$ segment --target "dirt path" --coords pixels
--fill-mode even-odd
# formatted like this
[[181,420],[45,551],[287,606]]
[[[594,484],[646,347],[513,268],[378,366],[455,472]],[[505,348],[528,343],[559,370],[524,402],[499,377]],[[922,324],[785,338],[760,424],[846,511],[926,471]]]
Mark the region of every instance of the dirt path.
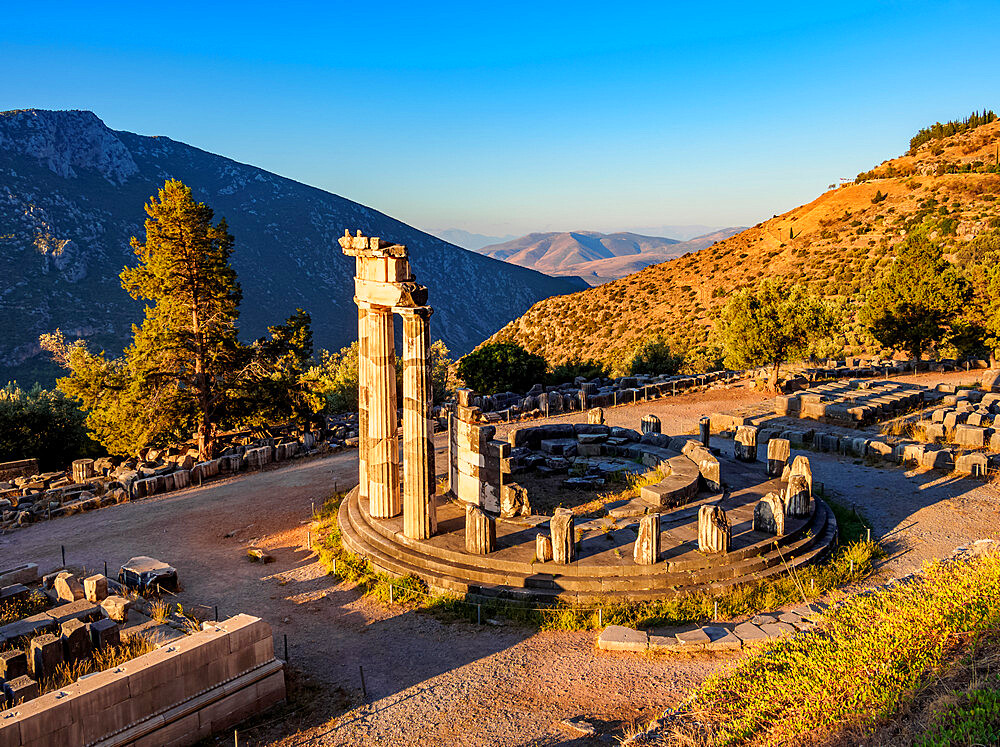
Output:
[[[356,453],[350,452],[138,502],[46,522],[0,537],[0,566],[35,560],[47,571],[58,566],[63,544],[70,564],[101,570],[106,560],[111,572],[132,555],[148,554],[176,565],[184,587],[180,602],[218,605],[222,615],[244,612],[260,615],[272,624],[279,651],[287,634],[290,663],[316,681],[329,696],[327,706],[312,712],[298,712],[249,732],[240,743],[292,745],[477,745],[608,744],[575,735],[557,722],[577,715],[593,719],[608,733],[635,718],[647,718],[681,699],[688,689],[732,657],[660,658],[598,652],[591,633],[536,632],[513,626],[475,626],[462,622],[447,624],[425,614],[370,602],[347,585],[335,583],[304,549],[311,506],[356,480]],[[877,533],[887,535],[895,556],[885,570],[896,575],[971,539],[1000,535],[1000,522],[995,507],[1000,496],[993,486],[894,469],[871,468],[848,459],[809,453],[817,477],[869,516]],[[608,410],[608,422],[633,427],[648,411],[661,415],[666,433],[692,431],[700,414],[766,401],[765,395],[738,389],[707,392]],[[277,562],[264,566],[248,563],[244,550],[253,544],[270,550]],[[363,665],[369,699],[362,703],[358,668]]]

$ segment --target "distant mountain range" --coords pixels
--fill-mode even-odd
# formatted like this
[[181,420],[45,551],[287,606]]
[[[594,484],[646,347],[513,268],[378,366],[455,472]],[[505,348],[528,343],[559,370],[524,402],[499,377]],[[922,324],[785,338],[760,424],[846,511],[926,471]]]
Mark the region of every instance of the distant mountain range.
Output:
[[484,246],[505,242],[517,238],[513,235],[497,236],[490,236],[476,233],[472,233],[459,229],[441,229],[428,231],[433,235],[443,240],[465,249],[478,252]]
[[0,112],[0,384],[10,379],[29,385],[36,380],[49,385],[59,370],[40,353],[38,336],[59,327],[71,338],[85,338],[93,347],[117,356],[127,341],[131,325],[142,320],[142,307],[121,289],[117,274],[136,259],[128,246],[131,235],[143,237],[144,205],[168,177],[181,179],[227,223],[237,242],[233,260],[243,291],[241,336],[251,340],[301,307],[312,313],[316,346],[336,350],[356,339],[356,313],[353,299],[354,260],[343,255],[337,241],[347,228],[408,245],[417,281],[429,286],[433,338],[442,337],[455,354],[465,353],[539,300],[579,289],[579,281],[552,277],[467,251],[350,200],[167,138],[110,130],[93,112],[25,110]]
[[588,285],[595,286],[619,278],[653,265],[702,249],[739,232],[743,228],[725,228],[687,241],[655,236],[649,236],[626,232],[607,234],[590,231],[579,231],[556,233],[533,233],[511,241],[487,246],[479,250],[483,255],[556,276],[573,276],[582,278]]

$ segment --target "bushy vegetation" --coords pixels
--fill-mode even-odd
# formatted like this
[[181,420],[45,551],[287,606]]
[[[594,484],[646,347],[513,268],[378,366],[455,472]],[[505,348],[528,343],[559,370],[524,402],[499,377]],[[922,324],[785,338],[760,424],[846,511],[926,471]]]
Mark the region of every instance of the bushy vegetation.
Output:
[[[970,562],[933,564],[910,583],[852,597],[827,614],[819,630],[809,634],[780,638],[726,672],[715,674],[699,689],[681,721],[674,725],[676,740],[687,739],[686,744],[747,745],[828,741],[867,737],[908,706],[927,684],[958,663],[962,652],[984,639],[995,638],[1000,619],[1000,554],[993,553]],[[996,697],[974,694],[943,714],[925,737],[925,744],[956,745],[995,729]]]
[[79,408],[76,402],[61,392],[46,390],[37,385],[27,392],[12,383],[0,389],[0,462],[37,457],[41,471],[62,469],[73,459],[100,455],[101,446],[89,437],[85,423],[86,416]]
[[910,153],[914,152],[922,145],[933,139],[942,139],[995,121],[998,117],[993,111],[985,109],[981,112],[974,111],[969,117],[959,120],[953,120],[943,123],[938,122],[928,127],[922,128],[910,139]]
[[524,393],[534,385],[544,381],[548,365],[543,357],[529,352],[519,344],[504,342],[494,342],[482,346],[462,358],[459,362],[457,372],[459,379],[468,387],[481,394],[492,394],[505,391],[511,391]]

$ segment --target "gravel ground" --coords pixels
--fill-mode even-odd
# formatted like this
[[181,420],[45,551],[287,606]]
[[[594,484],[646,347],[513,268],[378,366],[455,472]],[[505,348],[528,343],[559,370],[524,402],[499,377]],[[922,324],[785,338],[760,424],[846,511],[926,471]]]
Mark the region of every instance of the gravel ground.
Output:
[[[597,651],[592,633],[539,632],[508,625],[478,627],[464,622],[447,623],[401,606],[386,606],[364,599],[350,585],[335,583],[305,549],[311,506],[356,480],[356,453],[343,453],[150,499],[42,523],[0,537],[0,567],[35,560],[47,571],[58,566],[62,544],[72,565],[114,569],[132,555],[148,554],[175,564],[184,586],[180,602],[218,605],[222,615],[244,612],[263,616],[274,628],[279,654],[286,634],[294,678],[314,685],[290,708],[241,734],[240,744],[303,745],[581,745],[614,743],[608,736],[675,703],[714,670],[736,659],[732,654],[694,657],[640,656]],[[882,570],[885,576],[903,573],[972,539],[1000,536],[997,489],[991,484],[893,468],[876,468],[826,454],[808,453],[817,479],[869,517],[877,535],[884,535],[893,555]],[[701,414],[765,402],[766,396],[742,389],[711,391],[606,411],[609,423],[634,427],[648,411],[662,416],[665,433],[692,432]],[[559,722],[574,716],[592,719],[603,738],[582,737]],[[248,563],[244,552],[249,545],[267,548],[277,561],[265,566]],[[368,699],[361,697],[359,666],[364,668]],[[934,375],[917,378],[923,383],[962,377]]]

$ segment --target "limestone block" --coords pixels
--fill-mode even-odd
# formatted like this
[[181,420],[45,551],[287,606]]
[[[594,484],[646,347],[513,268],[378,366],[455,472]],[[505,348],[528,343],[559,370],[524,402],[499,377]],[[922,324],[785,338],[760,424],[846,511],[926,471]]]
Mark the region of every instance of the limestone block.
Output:
[[1000,392],[1000,369],[989,369],[983,373],[981,380],[981,391],[989,393],[993,393]]
[[785,500],[785,510],[787,515],[792,517],[801,518],[809,516],[811,512],[811,491],[805,475],[796,474],[789,477]]
[[84,579],[83,585],[85,597],[88,601],[98,603],[104,600],[108,595],[108,582],[106,577],[102,574],[96,574]]
[[500,516],[506,518],[531,514],[531,508],[527,490],[517,483],[510,483],[502,486],[501,491]]
[[4,687],[4,691],[12,706],[27,702],[39,697],[40,691],[37,682],[26,675],[23,675],[7,681]]
[[965,424],[956,426],[954,436],[955,443],[964,448],[976,449],[984,447],[986,442],[986,429],[981,427]]
[[773,493],[768,493],[755,506],[753,518],[753,530],[778,536],[785,535],[785,512],[783,502],[779,496]]
[[550,530],[554,562],[558,564],[568,564],[575,558],[575,527],[574,516],[569,509],[556,509],[555,514],[550,521]]
[[974,452],[961,455],[955,461],[955,471],[961,474],[965,474],[975,477],[986,477],[988,469],[988,459],[985,453],[981,452]]
[[805,476],[811,496],[812,492],[813,478],[810,463],[808,457],[800,455],[795,457],[792,463],[789,477],[797,474]]
[[85,598],[84,588],[72,574],[68,572],[62,572],[56,578],[54,584],[54,589],[59,599],[67,602],[71,602]]
[[705,504],[699,509],[698,518],[698,543],[700,551],[708,553],[728,553],[731,546],[731,525],[725,512],[720,506]]
[[60,637],[63,649],[63,657],[66,662],[73,662],[89,656],[91,652],[91,640],[86,623],[76,619],[72,619],[62,624]]
[[605,421],[603,408],[597,407],[588,411],[588,424],[603,425]]
[[10,568],[0,570],[0,587],[11,585],[16,583],[29,584],[35,583],[40,579],[38,565],[34,563],[27,563]]
[[99,650],[111,646],[119,645],[120,639],[120,632],[118,624],[115,621],[108,618],[103,619],[87,624],[87,627],[90,638],[91,646],[94,650]]
[[649,414],[645,416],[641,419],[641,424],[640,428],[642,433],[661,433],[661,421],[657,416]]
[[37,681],[54,674],[55,670],[64,660],[62,643],[60,638],[51,634],[43,634],[32,639],[29,645],[29,662],[33,676]]
[[610,625],[599,636],[597,644],[599,649],[614,651],[646,651],[649,647],[649,637],[648,633],[617,625]]
[[921,459],[920,466],[926,469],[932,469],[949,471],[955,467],[953,452],[949,449],[940,449],[936,450],[925,450]]
[[28,659],[24,651],[17,649],[12,649],[6,651],[0,652],[0,680],[4,681],[8,681],[28,674]]
[[127,622],[129,609],[131,608],[131,601],[124,597],[116,595],[112,595],[107,597],[101,602],[101,606],[109,618],[116,622],[122,623]]
[[553,549],[551,537],[546,534],[540,533],[536,535],[536,546],[535,557],[538,562],[547,562],[552,560],[553,554]]
[[699,440],[704,447],[709,448],[710,446],[711,420],[710,416],[702,416],[699,420]]
[[660,533],[660,515],[656,513],[651,513],[640,518],[638,535],[634,545],[633,557],[636,564],[643,565],[654,565],[658,561]]
[[94,460],[90,459],[80,459],[72,462],[72,472],[73,482],[79,484],[86,482],[94,477]]
[[785,466],[790,457],[790,442],[784,438],[771,438],[767,444],[767,474],[771,477],[780,477]]
[[734,454],[736,459],[748,462],[756,461],[757,457],[757,440],[758,430],[756,426],[742,425],[737,428],[735,436],[734,447]]
[[466,504],[466,523],[465,527],[466,551],[472,554],[483,555],[488,554],[494,550],[496,542],[495,519],[487,514],[477,505]]

